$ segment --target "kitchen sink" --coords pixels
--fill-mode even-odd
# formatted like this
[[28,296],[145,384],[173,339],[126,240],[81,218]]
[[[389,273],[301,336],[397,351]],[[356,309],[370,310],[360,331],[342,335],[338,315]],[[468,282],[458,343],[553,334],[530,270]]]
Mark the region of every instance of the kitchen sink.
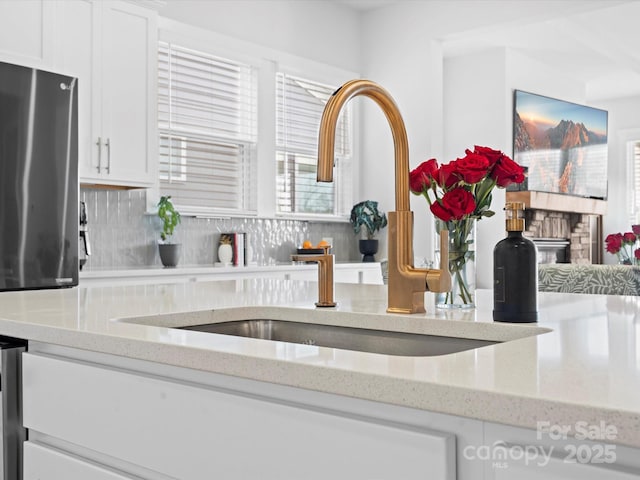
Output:
[[292,321],[265,319],[249,319],[180,327],[180,329],[226,335],[285,342],[389,355],[406,356],[434,356],[454,353],[500,343],[496,341],[423,334],[409,333],[297,322]]

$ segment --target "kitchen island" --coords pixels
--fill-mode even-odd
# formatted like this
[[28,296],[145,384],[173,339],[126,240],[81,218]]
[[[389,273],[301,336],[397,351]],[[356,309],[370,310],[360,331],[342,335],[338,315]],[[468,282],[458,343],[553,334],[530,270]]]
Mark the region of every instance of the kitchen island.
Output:
[[[431,294],[425,294],[427,313],[411,316],[386,314],[386,286],[336,284],[337,308],[316,310],[317,283],[266,278],[214,282],[79,288],[0,293],[0,334],[30,340],[29,351],[24,357],[24,420],[31,438],[25,450],[27,478],[52,478],[37,469],[80,464],[78,478],[214,478],[262,478],[460,478],[595,478],[640,479],[640,371],[640,297],[554,294],[540,294],[540,322],[536,325],[497,324],[491,321],[491,291],[478,291],[478,309],[466,312],[436,311]],[[395,356],[181,330],[175,327],[258,317],[498,341],[493,345],[446,355],[422,357]],[[536,461],[519,453],[530,451]]]

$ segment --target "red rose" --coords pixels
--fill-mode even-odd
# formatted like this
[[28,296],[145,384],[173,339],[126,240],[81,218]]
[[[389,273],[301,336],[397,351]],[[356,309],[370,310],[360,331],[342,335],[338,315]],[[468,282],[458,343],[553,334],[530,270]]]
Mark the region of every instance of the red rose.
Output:
[[435,202],[430,206],[431,211],[434,215],[442,220],[447,222],[451,220],[461,220],[464,216],[473,212],[476,206],[474,198],[472,194],[464,188],[458,187],[444,194],[441,200]]
[[[479,146],[475,145],[473,153],[485,156],[489,162],[490,166],[494,165],[501,159],[505,156],[503,152],[487,147]],[[470,150],[466,150],[467,154]]]
[[460,181],[460,178],[456,174],[456,168],[453,161],[449,163],[441,165],[437,172],[434,175],[435,180],[441,188],[446,189],[450,188]]
[[430,159],[420,164],[420,165],[410,172],[409,179],[411,191],[416,194],[421,194],[426,189],[430,188],[431,182],[434,178],[434,176],[438,169],[438,164],[436,159]]
[[616,254],[621,250],[623,237],[621,233],[617,233],[615,234],[609,234],[605,239],[606,249],[608,253]]
[[524,168],[505,155],[504,155],[496,162],[490,176],[496,181],[496,185],[500,187],[506,187],[513,183],[521,183],[525,180],[524,172]]
[[456,169],[456,174],[465,182],[469,184],[479,183],[488,173],[490,165],[488,158],[486,156],[471,152],[467,150],[467,156],[458,159],[453,163]]
[[632,230],[635,235],[640,235],[640,225],[632,225]]
[[634,233],[630,232],[626,232],[623,236],[623,243],[632,245],[633,244],[634,244],[636,240],[636,236]]
[[634,251],[634,255],[636,259],[640,260],[640,248],[639,248]]

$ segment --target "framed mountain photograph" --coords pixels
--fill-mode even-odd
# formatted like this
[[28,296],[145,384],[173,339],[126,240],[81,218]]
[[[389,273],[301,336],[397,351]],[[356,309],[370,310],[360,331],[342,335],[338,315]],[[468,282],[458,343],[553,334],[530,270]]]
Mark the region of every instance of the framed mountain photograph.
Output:
[[607,198],[607,174],[608,152],[607,141],[608,111],[522,91],[514,90],[513,146],[514,150],[513,159],[528,170],[526,190],[539,191],[602,199]]

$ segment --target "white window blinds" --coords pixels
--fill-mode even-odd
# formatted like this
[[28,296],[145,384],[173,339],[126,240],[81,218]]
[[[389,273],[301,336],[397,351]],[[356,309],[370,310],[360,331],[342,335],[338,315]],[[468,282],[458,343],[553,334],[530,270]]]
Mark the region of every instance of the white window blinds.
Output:
[[351,176],[352,132],[350,106],[345,107],[336,127],[335,162],[334,183],[316,183],[318,134],[320,121],[325,104],[336,87],[330,86],[284,74],[279,72],[276,77],[276,112],[277,212],[283,214],[303,214],[346,215],[351,203]]
[[164,42],[159,42],[158,73],[159,170],[161,195],[171,195],[175,204],[192,213],[223,211],[233,213],[254,212],[256,208],[255,148],[257,133],[256,116],[257,106],[255,74],[251,66],[224,59]]

